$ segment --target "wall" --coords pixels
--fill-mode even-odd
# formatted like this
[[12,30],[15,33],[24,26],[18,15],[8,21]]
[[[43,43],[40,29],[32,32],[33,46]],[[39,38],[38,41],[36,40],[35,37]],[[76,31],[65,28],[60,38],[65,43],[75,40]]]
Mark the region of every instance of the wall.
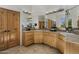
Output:
[[38,16],[46,14],[45,13],[45,11],[44,6],[38,5],[33,5],[32,8],[32,13],[33,19],[33,23],[37,23],[36,29],[40,28],[39,27],[38,25],[40,24],[38,24],[39,18],[38,20],[39,17]]

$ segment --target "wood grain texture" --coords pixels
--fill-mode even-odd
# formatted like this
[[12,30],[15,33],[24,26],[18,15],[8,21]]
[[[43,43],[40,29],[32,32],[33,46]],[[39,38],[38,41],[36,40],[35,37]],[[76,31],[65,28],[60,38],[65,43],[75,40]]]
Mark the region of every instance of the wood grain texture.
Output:
[[57,39],[56,46],[57,50],[58,49],[63,53],[64,53],[66,45],[65,41],[60,39]]
[[65,54],[79,54],[79,44],[74,43],[70,42],[66,42],[66,45]]
[[[7,11],[4,9],[0,9],[0,50],[3,50],[7,48],[7,44],[6,46],[7,40],[7,33],[3,32],[6,30],[7,30]],[[5,37],[6,37],[6,38],[5,39]]]
[[[19,31],[20,30],[20,27],[19,26],[20,26],[20,22],[19,22],[20,20],[19,18],[21,17],[19,15],[20,13],[15,11],[9,10],[7,9],[0,8],[0,45],[1,47],[0,50],[3,50],[3,49],[9,48],[15,46],[19,44],[19,40],[21,39],[19,38],[20,36],[19,36],[20,35],[20,31]],[[1,42],[3,41],[3,44]],[[3,45],[1,46],[1,45]],[[3,46],[3,47],[2,47]]]
[[27,32],[23,32],[23,45],[26,46],[27,46],[33,43],[34,41],[34,36],[33,31],[29,31]]
[[45,23],[46,22],[42,21],[37,22],[39,23],[39,29],[44,29],[45,27]]
[[41,31],[34,31],[34,43],[43,43],[43,32]]
[[52,27],[52,20],[48,19],[48,29],[51,29]]
[[9,31],[8,34],[8,47],[12,47],[18,45],[18,43],[19,37],[18,39],[19,35],[18,37],[19,29],[19,23],[18,25],[19,21],[18,17],[19,17],[17,12],[12,11],[8,11],[7,15],[8,13],[7,23],[8,21],[8,26],[7,26]]
[[44,32],[44,43],[50,45],[48,46],[56,47],[57,34],[53,32]]

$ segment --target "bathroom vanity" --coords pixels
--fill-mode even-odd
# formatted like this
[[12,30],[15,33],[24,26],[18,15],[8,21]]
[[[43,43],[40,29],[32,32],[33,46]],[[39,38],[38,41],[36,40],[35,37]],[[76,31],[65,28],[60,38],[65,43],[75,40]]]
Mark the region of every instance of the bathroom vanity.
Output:
[[[70,33],[62,32],[54,32],[47,30],[31,30],[29,31],[23,31],[23,45],[25,46],[29,46],[27,45],[38,43],[42,43],[55,48],[61,51],[61,53],[65,54],[69,54],[72,53],[70,54],[75,53],[79,53],[79,40],[78,35]],[[70,34],[71,34],[71,35],[70,36]]]

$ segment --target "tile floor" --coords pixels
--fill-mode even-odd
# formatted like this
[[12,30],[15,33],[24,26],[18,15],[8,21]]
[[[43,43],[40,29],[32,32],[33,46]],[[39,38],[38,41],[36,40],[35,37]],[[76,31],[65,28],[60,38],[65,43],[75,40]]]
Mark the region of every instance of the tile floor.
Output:
[[27,47],[21,46],[14,47],[3,51],[0,51],[0,54],[60,54],[60,52],[54,48],[52,48],[46,45],[40,44],[34,44]]

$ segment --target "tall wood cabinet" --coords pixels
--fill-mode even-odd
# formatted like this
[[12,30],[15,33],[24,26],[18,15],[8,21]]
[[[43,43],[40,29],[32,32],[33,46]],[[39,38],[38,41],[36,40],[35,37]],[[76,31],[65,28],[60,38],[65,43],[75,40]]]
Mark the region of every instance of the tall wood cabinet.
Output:
[[52,27],[52,20],[48,19],[48,29],[51,29]]
[[3,9],[0,9],[0,50],[2,50],[8,47],[7,46],[6,43],[7,45],[7,33],[4,31],[7,30],[7,19],[6,21],[7,17],[7,11]]
[[15,46],[19,44],[19,38],[20,40],[19,36],[20,32],[19,34],[19,28],[20,30],[19,25],[19,19],[20,13],[15,11],[5,9],[1,8],[0,9],[0,50],[1,50]]
[[43,21],[39,21],[39,29],[44,29],[45,27],[45,22]]
[[8,40],[9,38],[8,43],[8,47],[12,47],[18,44],[19,44],[19,13],[14,11],[8,11],[7,22],[9,23],[7,24],[8,30]]

